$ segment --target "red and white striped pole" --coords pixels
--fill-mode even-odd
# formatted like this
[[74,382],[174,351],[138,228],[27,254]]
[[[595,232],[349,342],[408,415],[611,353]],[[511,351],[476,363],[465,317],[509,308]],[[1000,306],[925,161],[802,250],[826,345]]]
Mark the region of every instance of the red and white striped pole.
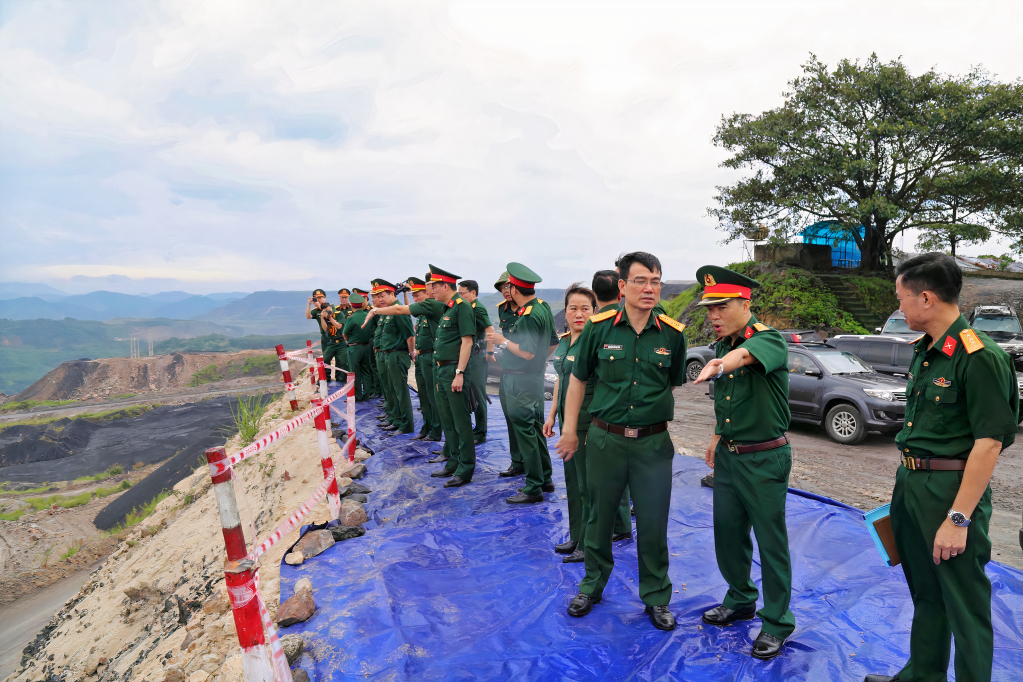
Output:
[[[229,466],[223,473],[211,477],[220,516],[227,554],[227,563],[225,567],[225,578],[239,641],[242,649],[242,665],[246,682],[274,682],[274,670],[268,655],[259,605],[256,595],[256,566],[254,562],[244,560],[248,554],[233,484],[233,469]],[[228,459],[223,446],[206,450],[207,463],[215,463]]]
[[346,412],[347,430],[348,436],[346,442],[348,458],[349,463],[353,463],[355,459],[356,438],[355,437],[355,374],[352,372],[347,372],[347,380],[351,387],[348,392],[347,399],[347,408]]
[[329,444],[330,440],[328,423],[329,419],[329,405],[323,405],[321,400],[313,398],[312,402],[314,409],[319,408],[314,418],[321,459],[321,463],[324,479],[330,481],[327,492],[327,499],[332,519],[337,519],[340,514],[341,503],[334,468],[334,463],[329,451]]
[[307,340],[307,354],[310,365],[309,371],[310,385],[316,386],[316,374],[314,370],[315,366],[314,355],[312,348],[312,340]]
[[293,384],[287,356],[284,349],[283,345],[277,344],[275,348],[279,357],[283,379],[285,386],[286,396],[290,402],[290,406],[292,410],[298,410],[298,403],[296,397],[294,384]]
[[321,400],[325,400],[328,395],[327,383],[323,358],[321,357],[316,359],[316,364],[315,368],[319,383],[319,394]]

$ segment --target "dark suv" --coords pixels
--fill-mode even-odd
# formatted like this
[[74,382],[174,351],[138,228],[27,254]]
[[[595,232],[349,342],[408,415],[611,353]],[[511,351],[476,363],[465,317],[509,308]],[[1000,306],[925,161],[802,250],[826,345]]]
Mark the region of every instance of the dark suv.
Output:
[[979,306],[967,317],[967,321],[975,329],[985,333],[1013,358],[1014,363],[1019,364],[1023,361],[1023,331],[1015,311],[1007,306]]
[[854,354],[879,372],[907,378],[914,354],[914,346],[912,339],[900,336],[840,335],[827,339],[826,345]]
[[[695,381],[706,364],[717,356],[715,350],[717,340],[708,345],[687,348],[686,371],[688,381]],[[822,343],[822,338],[813,330],[785,329],[779,331],[788,344]]]

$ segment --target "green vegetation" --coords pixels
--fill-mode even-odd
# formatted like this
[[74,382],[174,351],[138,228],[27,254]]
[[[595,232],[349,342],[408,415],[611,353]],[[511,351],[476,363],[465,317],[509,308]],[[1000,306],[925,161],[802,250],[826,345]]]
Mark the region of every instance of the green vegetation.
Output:
[[104,498],[110,495],[127,490],[132,486],[132,481],[124,480],[119,485],[108,488],[101,487],[95,490],[93,493],[97,498]]
[[28,512],[22,510],[18,510],[13,512],[7,513],[0,513],[0,520],[9,521],[16,521]]
[[239,371],[244,374],[256,370],[258,374],[266,375],[280,373],[280,359],[275,355],[262,355],[247,358]]
[[5,492],[11,492],[18,495],[29,494],[35,494],[48,491],[53,487],[48,482],[44,482],[42,486],[35,488],[13,491],[9,491],[9,482],[4,482],[0,483],[0,491]]
[[221,380],[221,378],[217,372],[217,365],[214,363],[204,367],[194,373],[188,385],[194,387],[207,383],[215,382]]
[[123,467],[119,465],[113,465],[104,472],[103,472],[89,476],[80,477],[74,480],[76,482],[93,481],[101,481],[119,475],[123,473]]
[[54,495],[46,497],[28,498],[24,500],[36,511],[39,511],[50,508],[55,504],[62,508],[71,508],[85,505],[94,498],[101,499],[128,489],[133,485],[130,481],[122,481],[119,485],[108,488],[99,488],[93,491],[86,491],[72,497],[66,497],[59,495]]
[[0,408],[0,412],[5,412],[23,410],[44,406],[59,406],[77,402],[76,400],[63,400],[59,401],[51,400],[23,400],[21,401],[4,403]]
[[60,555],[60,560],[63,561],[68,560],[75,555],[80,551],[84,543],[82,540],[79,539],[74,541],[64,553]]
[[55,545],[51,545],[44,553],[43,557],[42,566],[46,566],[48,562],[50,555],[55,547]]
[[271,350],[278,344],[283,344],[285,348],[291,350],[305,346],[306,340],[310,338],[315,338],[313,324],[310,320],[310,334],[289,334],[276,336],[262,335],[251,335],[240,337],[229,337],[219,334],[213,334],[184,339],[172,338],[154,344],[154,352],[158,354],[167,354],[183,351],[209,352],[214,351],[233,352],[245,350],[255,350],[262,349]]
[[265,413],[269,404],[273,402],[273,396],[267,395],[242,396],[238,395],[237,409],[232,405],[232,411],[234,422],[241,439],[241,445],[245,446],[252,442],[258,433],[260,419]]
[[86,413],[69,416],[57,416],[32,418],[0,423],[0,430],[17,425],[43,425],[64,419],[82,419],[101,422],[138,417],[160,405],[158,403],[149,405],[136,405],[91,413]]
[[895,294],[894,281],[885,278],[866,276],[851,276],[846,279],[855,286],[859,297],[870,313],[879,317],[886,318],[899,307],[899,302]]
[[162,491],[159,495],[140,507],[136,507],[133,511],[128,514],[124,522],[107,531],[107,535],[113,535],[121,532],[139,523],[151,515],[157,505],[172,494],[167,491]]
[[1012,254],[1002,254],[1001,256],[989,255],[982,255],[978,257],[980,258],[998,260],[999,262],[998,268],[1002,271],[1006,271],[1008,267],[1015,259]]
[[126,393],[117,395],[111,397],[111,399],[123,399],[133,397],[140,394],[137,393]]

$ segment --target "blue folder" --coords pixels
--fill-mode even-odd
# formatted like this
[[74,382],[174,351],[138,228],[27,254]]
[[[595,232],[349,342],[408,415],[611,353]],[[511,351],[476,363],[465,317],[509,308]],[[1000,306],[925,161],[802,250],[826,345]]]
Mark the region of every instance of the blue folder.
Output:
[[896,559],[894,563],[878,530],[879,525],[883,530],[886,526],[888,531],[885,534],[890,543],[894,543],[894,538],[890,533],[890,523],[889,519],[890,511],[890,504],[886,504],[862,515],[878,552],[888,567],[896,565],[901,561],[892,545],[892,551],[896,554]]

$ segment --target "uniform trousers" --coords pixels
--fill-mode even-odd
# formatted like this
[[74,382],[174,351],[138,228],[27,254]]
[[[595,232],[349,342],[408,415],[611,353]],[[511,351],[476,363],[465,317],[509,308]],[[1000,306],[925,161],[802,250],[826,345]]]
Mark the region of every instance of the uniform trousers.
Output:
[[418,355],[415,364],[415,376],[419,397],[420,407],[424,422],[420,432],[439,440],[441,433],[441,428],[437,405],[436,388],[434,377],[435,366],[432,352],[424,355]]
[[508,427],[509,448],[511,460],[510,468],[520,471],[524,471],[522,455],[515,432],[511,427],[512,420],[509,416],[508,400],[505,389],[504,375],[503,374],[499,385],[499,399]]
[[[445,470],[464,480],[471,480],[475,469],[476,457],[470,415],[467,403],[462,392],[457,392],[452,389],[457,364],[439,366],[435,365],[438,402],[438,412],[440,416],[445,440],[445,449],[449,458],[445,465]],[[463,376],[463,389],[465,383]]]
[[552,467],[546,439],[542,432],[544,400],[544,377],[542,373],[520,374],[504,373],[501,379],[501,385],[504,390],[506,414],[510,441],[514,433],[514,441],[517,445],[521,454],[521,465],[524,469],[526,478],[522,493],[526,495],[542,495],[542,485],[551,483]]
[[408,372],[411,365],[410,355],[403,350],[393,352],[381,353],[384,357],[385,381],[390,391],[393,401],[393,415],[391,420],[401,433],[412,433],[414,429],[414,418],[408,382]]
[[671,491],[673,446],[667,431],[642,438],[627,438],[591,426],[587,433],[586,468],[591,507],[585,533],[585,560],[586,574],[579,587],[580,592],[597,598],[602,595],[614,565],[611,539],[626,485],[635,491],[636,535],[639,575],[639,591],[642,601],[648,605],[666,605],[670,602],[672,585],[668,575],[669,555],[667,541],[667,529]]
[[715,551],[720,572],[730,587],[722,603],[728,609],[740,609],[755,605],[758,598],[758,591],[751,578],[753,544],[750,531],[755,533],[759,549],[765,607],[757,612],[762,622],[762,631],[782,639],[787,638],[795,628],[795,619],[789,607],[791,596],[791,565],[785,518],[785,506],[791,467],[791,446],[787,445],[769,450],[742,454],[732,452],[719,440],[715,453],[714,465],[713,511]]
[[573,457],[564,463],[564,473],[568,502],[569,524],[569,537],[571,541],[576,542],[578,550],[584,550],[587,523],[590,511],[590,492],[587,484],[586,447],[587,429],[577,431],[579,446]]
[[390,383],[387,379],[387,372],[385,364],[385,354],[377,350],[374,355],[376,372],[376,382],[378,386],[378,393],[384,397],[384,411],[387,421],[393,424],[395,420],[394,413],[394,397],[392,393]]
[[473,433],[475,438],[485,437],[487,433],[487,423],[488,405],[486,397],[487,362],[485,353],[479,353],[470,357],[466,373],[468,381],[476,388],[479,398],[478,404],[474,414],[475,423]]
[[362,402],[370,397],[372,384],[371,383],[370,364],[372,349],[367,345],[348,346],[348,353],[350,368],[355,375],[355,401]]
[[910,659],[898,675],[901,682],[946,681],[953,636],[955,640],[955,678],[957,682],[991,682],[993,660],[993,632],[991,612],[991,583],[984,570],[991,557],[989,526],[992,511],[990,486],[983,494],[975,509],[968,527],[965,552],[935,566],[932,556],[934,538],[958,492],[963,471],[912,471],[900,466],[897,472],[890,513],[895,541],[914,607],[910,645]]
[[[344,383],[347,379],[345,375],[349,368],[348,351],[348,347],[333,343],[323,347],[323,358],[327,379]],[[332,362],[336,369],[331,369]]]

